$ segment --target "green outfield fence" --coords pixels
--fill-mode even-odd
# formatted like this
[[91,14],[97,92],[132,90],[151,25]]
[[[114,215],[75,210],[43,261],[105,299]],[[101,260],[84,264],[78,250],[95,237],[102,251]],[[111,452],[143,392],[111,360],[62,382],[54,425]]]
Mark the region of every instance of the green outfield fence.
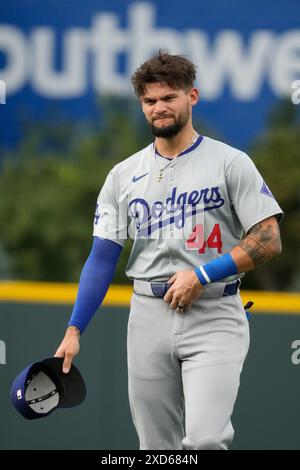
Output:
[[[86,399],[79,407],[57,411],[45,419],[28,422],[16,412],[10,403],[9,394],[11,383],[19,371],[32,362],[53,355],[62,338],[77,291],[77,284],[56,284],[0,281],[0,449],[138,449],[138,441],[130,414],[127,389],[126,332],[132,286],[111,286],[103,304],[82,337],[80,353],[75,362],[84,376],[88,393]],[[241,378],[240,390],[233,417],[235,439],[231,449],[300,449],[300,410],[299,403],[300,381],[300,302],[300,294],[242,291],[243,301],[253,300],[255,304],[250,321],[251,345]]]

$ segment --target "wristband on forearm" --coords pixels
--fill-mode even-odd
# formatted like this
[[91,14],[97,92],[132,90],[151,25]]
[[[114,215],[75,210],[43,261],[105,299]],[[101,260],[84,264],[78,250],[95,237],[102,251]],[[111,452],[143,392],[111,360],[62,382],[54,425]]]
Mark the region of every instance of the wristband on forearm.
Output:
[[204,286],[209,283],[213,282],[217,282],[224,278],[238,273],[237,267],[232,257],[228,252],[222,256],[214,260],[199,267],[195,268],[195,272],[201,284]]

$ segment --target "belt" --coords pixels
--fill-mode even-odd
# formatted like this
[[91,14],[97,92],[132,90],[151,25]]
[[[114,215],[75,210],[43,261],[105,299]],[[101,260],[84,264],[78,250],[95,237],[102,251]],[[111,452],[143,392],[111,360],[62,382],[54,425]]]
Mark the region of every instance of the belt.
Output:
[[[199,299],[218,298],[228,296],[236,295],[239,289],[241,282],[239,279],[231,283],[214,283],[206,285],[203,289],[203,291]],[[163,298],[171,285],[166,282],[150,282],[139,280],[134,280],[134,284],[133,287],[134,293],[149,296]]]

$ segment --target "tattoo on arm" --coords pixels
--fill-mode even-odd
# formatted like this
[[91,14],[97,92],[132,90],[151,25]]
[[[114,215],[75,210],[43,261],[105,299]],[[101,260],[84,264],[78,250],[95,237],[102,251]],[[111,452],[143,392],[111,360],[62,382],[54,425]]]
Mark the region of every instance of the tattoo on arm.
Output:
[[248,255],[251,259],[255,267],[267,261],[272,258],[270,246],[278,237],[277,231],[273,225],[268,225],[263,227],[259,222],[251,229],[246,237],[241,241],[239,245]]

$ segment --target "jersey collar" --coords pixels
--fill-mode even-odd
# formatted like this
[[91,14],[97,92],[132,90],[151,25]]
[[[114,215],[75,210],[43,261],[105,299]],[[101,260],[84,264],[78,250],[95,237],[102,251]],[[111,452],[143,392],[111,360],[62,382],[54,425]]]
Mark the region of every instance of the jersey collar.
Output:
[[[178,155],[176,158],[180,157],[189,153],[196,149],[201,143],[204,137],[205,136],[199,135],[197,139],[193,145]],[[154,149],[157,155],[168,160],[174,160],[174,159],[166,157],[160,154],[155,147],[155,143],[153,143]]]

